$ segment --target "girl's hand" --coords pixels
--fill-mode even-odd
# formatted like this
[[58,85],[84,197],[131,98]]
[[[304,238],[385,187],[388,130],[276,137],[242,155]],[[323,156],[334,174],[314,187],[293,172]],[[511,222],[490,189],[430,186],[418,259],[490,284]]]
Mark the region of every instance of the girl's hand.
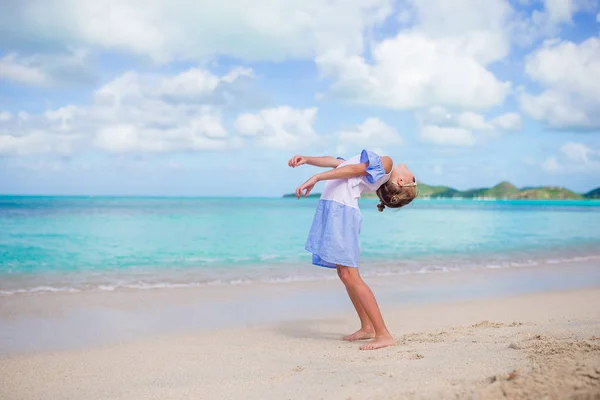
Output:
[[318,181],[316,177],[314,176],[310,178],[303,184],[296,189],[296,193],[298,200],[305,190],[306,192],[303,197],[308,197],[308,196]]
[[300,155],[296,155],[289,160],[288,165],[293,168],[303,165],[307,163],[307,161],[305,157]]

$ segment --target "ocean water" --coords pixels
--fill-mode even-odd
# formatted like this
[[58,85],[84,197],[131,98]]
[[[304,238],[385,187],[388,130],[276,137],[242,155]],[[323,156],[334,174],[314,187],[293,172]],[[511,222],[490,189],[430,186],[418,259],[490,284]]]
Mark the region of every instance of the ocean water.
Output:
[[[229,198],[21,197],[3,195],[0,199],[0,296],[41,292],[162,288],[211,285],[231,285],[255,282],[282,282],[317,279],[337,279],[334,271],[312,266],[304,245],[318,199]],[[487,268],[513,268],[587,260],[600,263],[600,201],[512,201],[418,200],[403,209],[377,212],[375,200],[363,199],[360,204],[363,215],[361,265],[362,275],[413,274]]]

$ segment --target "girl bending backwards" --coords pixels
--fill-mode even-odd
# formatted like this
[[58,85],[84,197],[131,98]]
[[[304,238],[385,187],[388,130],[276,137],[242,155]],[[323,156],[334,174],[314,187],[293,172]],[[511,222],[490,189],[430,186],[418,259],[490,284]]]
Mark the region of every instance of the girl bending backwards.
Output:
[[398,208],[410,203],[416,196],[417,190],[415,177],[404,163],[394,165],[391,157],[381,156],[364,149],[361,154],[346,160],[330,157],[316,157],[294,156],[287,164],[293,168],[305,164],[321,167],[329,167],[333,169],[313,176],[295,190],[298,200],[303,194],[306,198],[316,183],[323,180],[327,181],[317,206],[305,249],[312,253],[312,264],[319,266],[337,269],[337,273],[344,285],[360,319],[361,328],[353,334],[343,337],[347,341],[373,339],[359,348],[363,350],[371,350],[389,346],[395,343],[385,324],[373,293],[361,277],[358,270],[360,250],[359,236],[362,219],[358,202],[363,192],[375,192],[381,201],[377,206],[380,212],[386,207]]

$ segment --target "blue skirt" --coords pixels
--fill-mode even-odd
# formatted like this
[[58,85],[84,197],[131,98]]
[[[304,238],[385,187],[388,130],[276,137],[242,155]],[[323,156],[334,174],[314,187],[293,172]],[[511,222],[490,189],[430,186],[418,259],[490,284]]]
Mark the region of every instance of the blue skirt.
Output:
[[305,248],[308,251],[312,253],[312,264],[329,268],[336,268],[336,265],[354,267],[359,267],[360,247],[359,237],[362,221],[362,217],[359,210],[331,200],[319,200]]

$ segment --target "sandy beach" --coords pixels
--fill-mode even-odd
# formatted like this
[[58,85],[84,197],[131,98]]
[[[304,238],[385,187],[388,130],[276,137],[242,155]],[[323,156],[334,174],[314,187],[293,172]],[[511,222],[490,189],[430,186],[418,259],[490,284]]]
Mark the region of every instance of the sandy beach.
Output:
[[600,287],[413,305],[385,306],[384,314],[397,342],[396,346],[376,351],[359,351],[359,343],[341,342],[340,337],[356,328],[356,321],[351,309],[328,317],[290,319],[282,321],[191,332],[165,334],[67,350],[39,351],[1,356],[0,361],[0,399],[337,399],[536,399],[599,399],[600,393]]

